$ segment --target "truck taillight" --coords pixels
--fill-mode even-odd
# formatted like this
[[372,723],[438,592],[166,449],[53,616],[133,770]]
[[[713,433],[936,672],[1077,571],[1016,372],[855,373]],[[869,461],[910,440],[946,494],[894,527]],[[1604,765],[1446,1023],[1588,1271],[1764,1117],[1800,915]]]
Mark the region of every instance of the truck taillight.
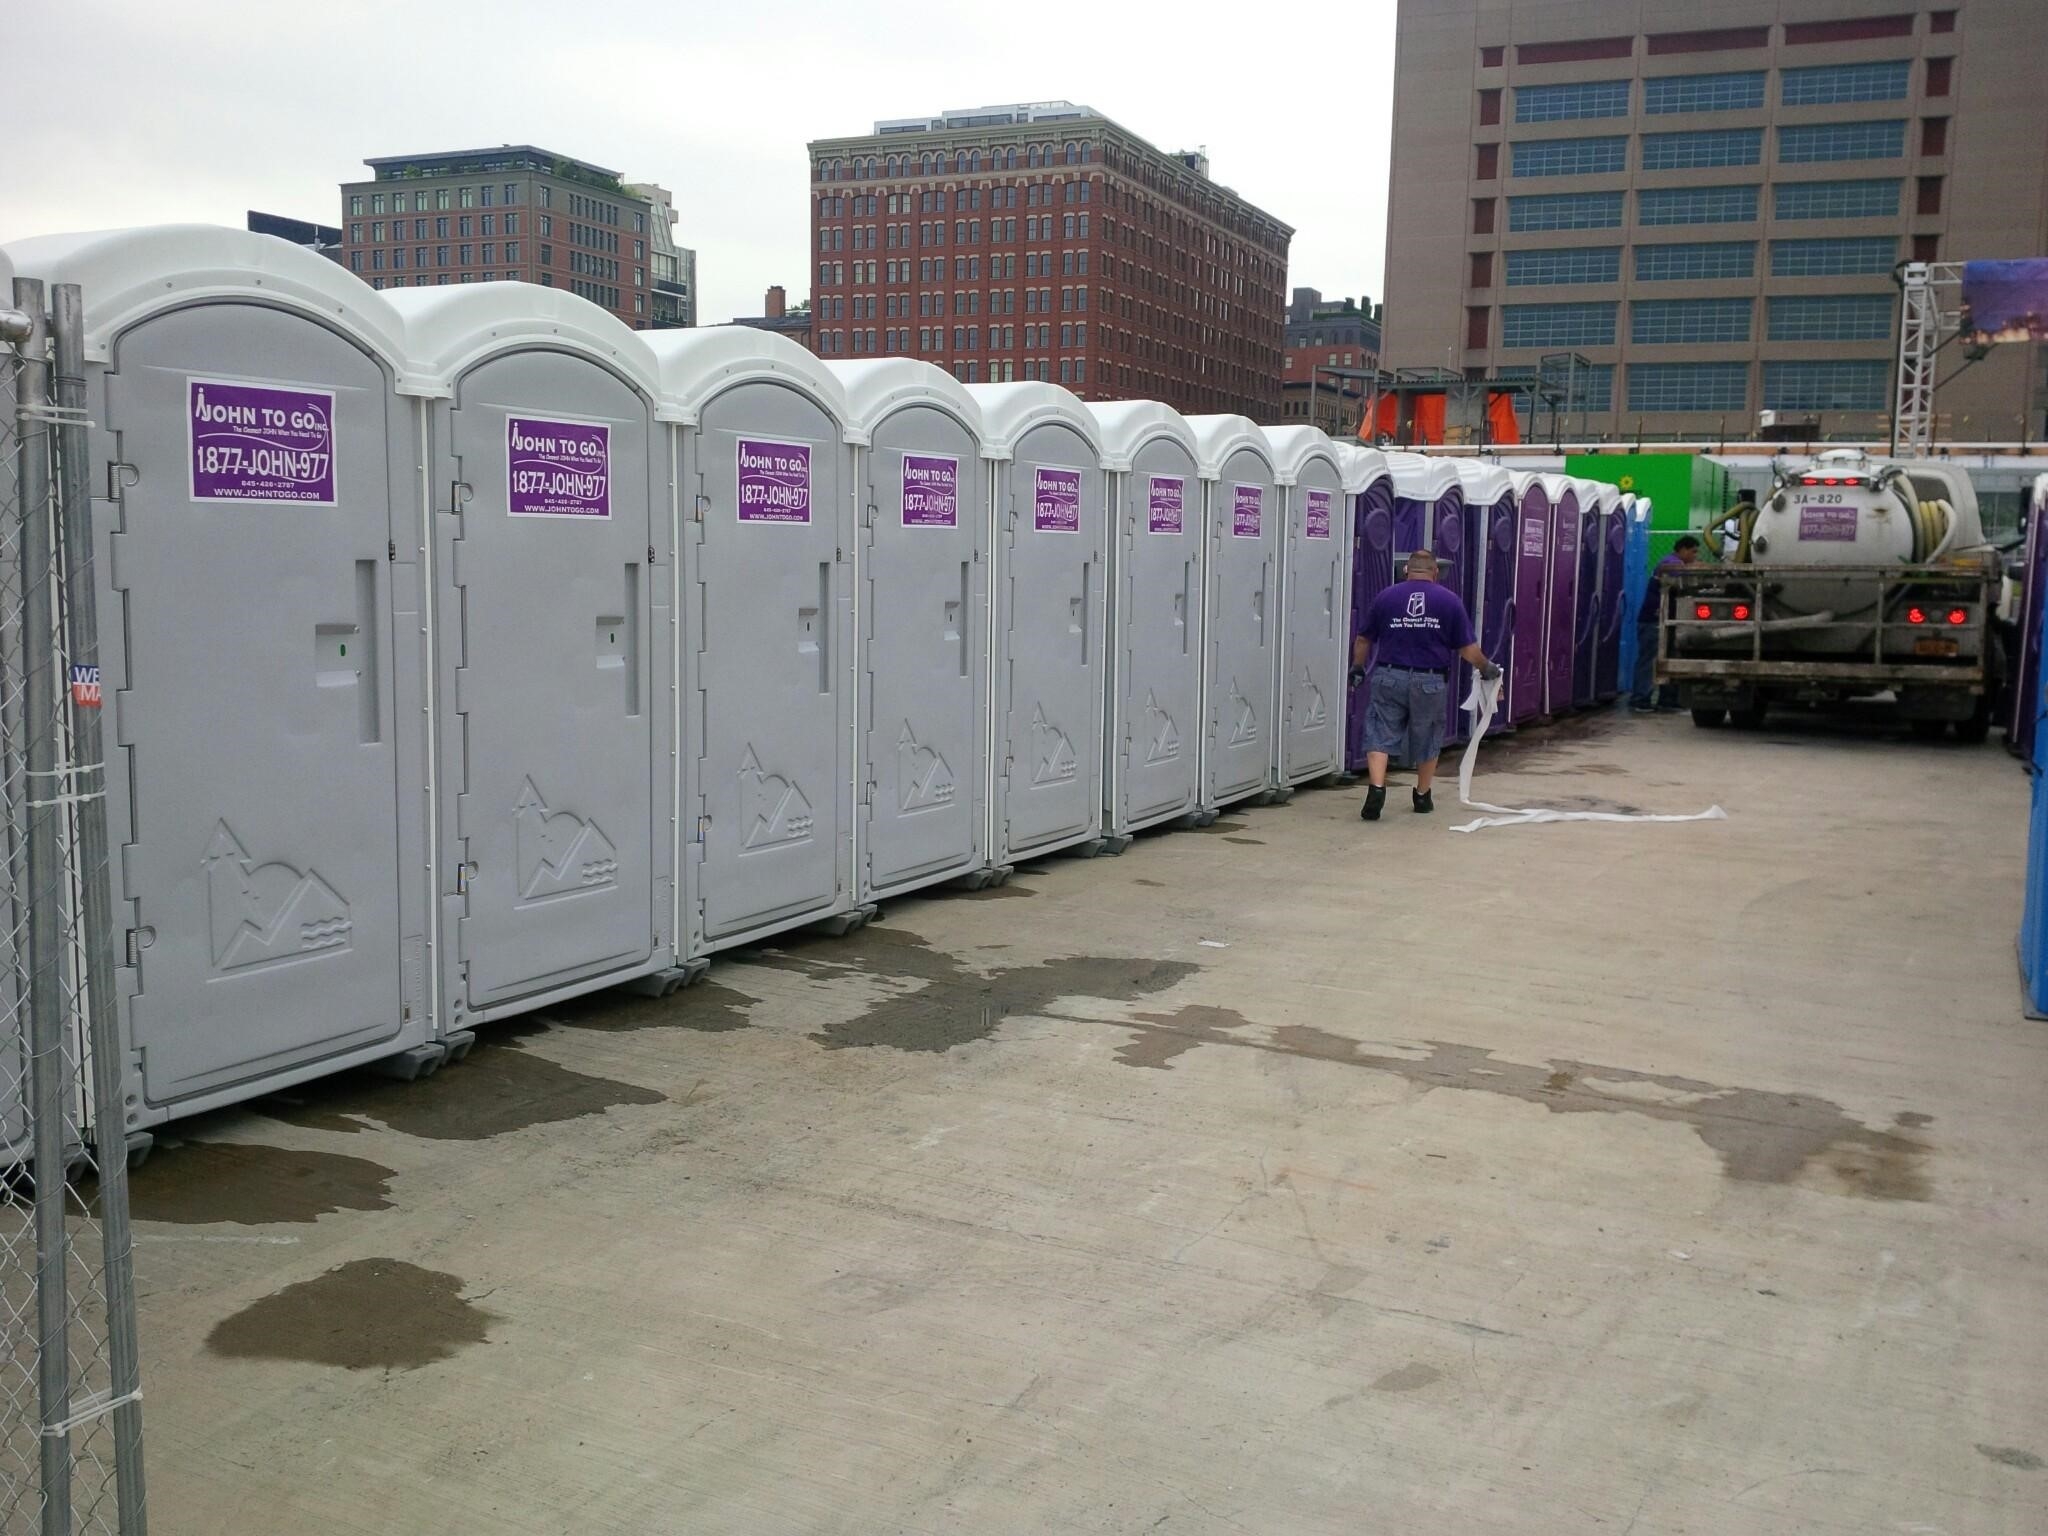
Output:
[[1751,616],[1751,607],[1746,604],[1736,604],[1732,611],[1732,617],[1738,621],[1747,621]]
[[1700,620],[1708,620],[1712,618],[1712,609],[1708,604],[1702,603],[1695,606],[1695,617]]
[[1966,609],[1958,607],[1950,609],[1947,615],[1947,623],[1952,626],[1960,626],[1966,623],[1969,616]]
[[1917,606],[1908,609],[1906,617],[1910,625],[1921,625],[1927,623],[1927,616],[1925,610]]

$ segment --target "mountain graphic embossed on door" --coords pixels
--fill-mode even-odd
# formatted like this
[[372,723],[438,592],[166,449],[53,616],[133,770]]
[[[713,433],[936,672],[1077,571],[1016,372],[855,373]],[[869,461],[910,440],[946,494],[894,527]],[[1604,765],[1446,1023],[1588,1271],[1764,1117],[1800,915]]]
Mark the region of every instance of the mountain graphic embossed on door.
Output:
[[934,809],[950,804],[954,798],[956,786],[952,771],[936,750],[919,742],[907,719],[899,736],[898,755],[899,810],[905,813]]
[[815,823],[812,807],[799,788],[787,777],[766,773],[752,747],[747,748],[739,771],[744,849],[753,850],[810,841]]
[[1145,717],[1147,742],[1145,761],[1148,765],[1171,761],[1179,757],[1181,749],[1181,738],[1173,719],[1158,704],[1155,692],[1148,691]]
[[207,876],[212,961],[217,971],[249,970],[348,950],[353,926],[347,902],[318,874],[279,861],[256,865],[224,820],[218,822],[202,860]]
[[530,777],[524,781],[514,809],[518,891],[521,906],[616,887],[619,867],[616,846],[594,823],[567,811],[551,811]]
[[1044,708],[1042,703],[1035,708],[1033,724],[1035,762],[1032,784],[1043,785],[1072,781],[1077,773],[1078,761],[1069,736],[1046,719]]

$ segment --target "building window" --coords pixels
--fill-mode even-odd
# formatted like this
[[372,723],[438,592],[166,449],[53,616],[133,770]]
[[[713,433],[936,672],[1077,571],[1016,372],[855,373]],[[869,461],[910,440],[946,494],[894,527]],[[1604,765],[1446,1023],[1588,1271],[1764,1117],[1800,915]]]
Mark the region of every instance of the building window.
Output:
[[1813,22],[1787,22],[1784,29],[1784,42],[1788,45],[1869,40],[1881,38],[1911,36],[1915,17],[1909,12],[1880,16]]
[[458,236],[466,238],[472,235],[473,229],[473,222],[470,216],[462,216],[457,219],[458,228],[457,230]]
[[1807,106],[1854,102],[1903,100],[1908,95],[1910,60],[1840,64],[1783,69],[1780,74],[1782,106]]
[[360,273],[362,269],[362,250],[352,250],[348,253],[350,271]]
[[1479,121],[1481,126],[1493,126],[1499,124],[1501,117],[1501,90],[1497,88],[1479,90]]
[[363,226],[360,222],[350,224],[348,238],[351,243],[360,244],[363,239]]
[[1754,221],[1757,217],[1759,187],[1752,185],[1647,189],[1638,193],[1638,222],[1646,226],[1688,225]]
[[1493,232],[1495,223],[1495,199],[1491,198],[1472,199],[1472,233],[1477,234],[1489,234]]
[[1779,127],[1780,163],[1794,164],[1896,158],[1904,154],[1905,120],[1893,120],[1785,126]]
[[1632,363],[1628,370],[1628,410],[1635,412],[1666,412],[1689,411],[1741,412],[1747,408],[1748,364],[1743,362],[1713,362],[1709,363]]
[[364,212],[364,197],[358,194],[350,196],[349,203],[349,211],[352,216],[361,216]]
[[1785,220],[1896,217],[1900,206],[1900,182],[1894,179],[1780,183],[1774,187],[1774,218]]
[[1762,128],[1744,128],[1685,132],[1644,134],[1642,168],[1646,171],[1689,169],[1756,165],[1761,159]]
[[1955,29],[1957,12],[1952,9],[1934,11],[1930,13],[1930,32],[1936,34],[1952,33]]
[[1475,180],[1486,181],[1495,179],[1498,175],[1499,144],[1495,143],[1487,143],[1476,146]]
[[1631,341],[1637,344],[1693,344],[1747,342],[1750,337],[1753,300],[1745,297],[1728,299],[1638,300],[1631,303]]
[[1488,307],[1479,306],[1467,308],[1467,330],[1465,343],[1467,350],[1484,350],[1488,344],[1491,311]]
[[1897,259],[1897,240],[1890,236],[1773,240],[1771,244],[1770,276],[1777,277],[1798,277],[1889,274]]
[[1646,52],[1652,56],[1762,48],[1769,45],[1769,26],[1746,27],[1650,34],[1647,39]]
[[1609,174],[1626,170],[1628,140],[1624,135],[1598,138],[1518,141],[1511,145],[1513,176],[1520,177]]
[[1885,408],[1891,363],[1884,359],[1861,360],[1767,361],[1764,366],[1763,405],[1765,409],[1820,411],[1880,411]]
[[1768,299],[1768,339],[1772,341],[1873,341],[1890,339],[1893,299],[1889,294],[1862,295],[1816,295],[1778,296]]
[[1939,236],[1935,234],[1920,234],[1913,236],[1912,259],[1919,262],[1933,262],[1939,260]]
[[1753,277],[1755,266],[1755,243],[1748,241],[1732,241],[1635,246],[1634,278],[1639,282],[1691,280],[1740,279]]
[[1930,58],[1926,62],[1926,77],[1925,94],[1931,97],[1948,96],[1951,90],[1953,58],[1949,57]]
[[1920,215],[1932,216],[1941,213],[1943,177],[1937,175],[1917,177],[1916,212]]
[[475,188],[467,186],[459,188],[459,206],[464,209],[475,207]]
[[1492,281],[1492,253],[1479,252],[1470,254],[1469,263],[1470,268],[1468,286],[1474,289],[1490,288]]
[[1506,253],[1505,278],[1507,286],[1538,286],[1556,284],[1593,284],[1617,282],[1620,275],[1620,247],[1572,247],[1556,249],[1510,251]]
[[1922,132],[1922,141],[1920,152],[1923,156],[1939,156],[1945,154],[1948,123],[1948,118],[1926,118],[1921,120]]
[[517,263],[520,259],[520,246],[518,242],[507,242],[504,248],[504,259],[508,262]]
[[1764,104],[1766,71],[1749,71],[1647,78],[1644,83],[1644,112],[1651,115],[1757,109]]
[[1517,87],[1514,94],[1515,122],[1519,124],[1587,119],[1628,117],[1632,82],[1624,80]]
[[1507,348],[1546,346],[1606,346],[1614,344],[1617,306],[1613,301],[1597,302],[1509,305],[1502,309],[1502,347]]
[[1480,49],[1482,68],[1496,68],[1503,66],[1505,50],[1503,46],[1487,46]]
[[1517,63],[1525,65],[1576,62],[1630,57],[1633,52],[1633,39],[1630,35],[1536,43],[1518,44],[1516,50]]
[[[1622,224],[1624,193],[1615,191],[1514,196],[1509,198],[1508,230],[1515,233],[1567,229],[1615,228]],[[1492,231],[1490,216],[1485,230],[1474,231],[1484,233]]]

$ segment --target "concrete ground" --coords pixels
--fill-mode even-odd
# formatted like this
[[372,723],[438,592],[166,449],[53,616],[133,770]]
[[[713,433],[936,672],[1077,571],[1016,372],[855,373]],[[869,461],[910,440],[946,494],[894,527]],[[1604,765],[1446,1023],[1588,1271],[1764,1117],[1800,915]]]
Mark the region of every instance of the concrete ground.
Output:
[[151,1494],[156,1530],[179,1533],[698,1533],[1636,1533],[2037,1533],[2048,1529],[2048,1025],[2023,1021],[2015,968],[2027,785],[2004,754],[1796,726],[1706,734],[1679,717],[1578,722],[1486,754],[1482,799],[1688,811],[1718,799],[1730,820],[1677,826],[1547,825],[1452,835],[1455,813],[1361,825],[1349,790],[1228,816],[1208,833],[1144,837],[1119,860],[1050,862],[989,896],[902,900],[851,940],[806,939],[718,961],[707,984],[660,1003],[602,998],[489,1032],[469,1062],[418,1085],[346,1079],[175,1127],[137,1178]]

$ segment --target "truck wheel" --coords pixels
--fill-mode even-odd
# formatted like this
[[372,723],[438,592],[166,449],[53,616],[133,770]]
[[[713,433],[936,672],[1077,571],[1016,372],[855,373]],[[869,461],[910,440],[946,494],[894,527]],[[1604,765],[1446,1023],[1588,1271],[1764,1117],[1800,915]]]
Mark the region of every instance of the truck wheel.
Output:
[[1731,712],[1731,720],[1736,728],[1746,730],[1760,730],[1766,722],[1767,705],[1759,701]]
[[1982,744],[1987,738],[1990,730],[1992,709],[1990,694],[1980,696],[1971,716],[1967,719],[1954,723],[1957,740],[1965,744]]
[[1707,729],[1717,728],[1723,725],[1727,718],[1728,713],[1727,709],[1716,707],[1696,707],[1691,708],[1691,716],[1696,727]]
[[1948,722],[1938,719],[1914,719],[1909,722],[1909,727],[1915,738],[1927,741],[1940,740],[1944,735]]

